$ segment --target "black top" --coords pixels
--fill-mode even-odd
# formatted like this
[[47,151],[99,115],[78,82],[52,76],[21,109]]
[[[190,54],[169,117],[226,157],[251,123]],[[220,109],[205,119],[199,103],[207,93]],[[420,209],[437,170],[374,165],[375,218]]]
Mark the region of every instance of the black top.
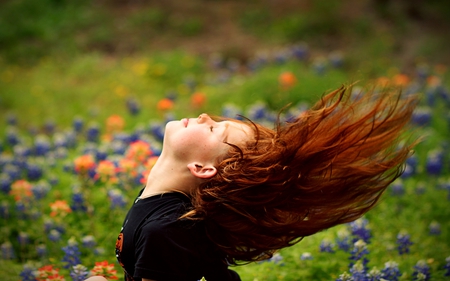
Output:
[[181,193],[173,192],[136,200],[126,217],[116,244],[116,255],[125,272],[125,280],[139,281],[143,278],[160,281],[196,281],[204,277],[207,281],[240,280],[237,273],[228,269],[224,256],[206,236],[202,221],[195,221],[178,218],[191,207],[190,199]]

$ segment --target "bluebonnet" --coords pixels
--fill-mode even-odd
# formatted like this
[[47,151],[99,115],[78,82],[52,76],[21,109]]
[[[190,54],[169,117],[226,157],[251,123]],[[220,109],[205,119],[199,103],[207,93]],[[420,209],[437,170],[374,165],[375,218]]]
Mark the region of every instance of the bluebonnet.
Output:
[[69,141],[67,135],[62,133],[57,133],[53,135],[53,143],[55,147],[61,147],[68,148],[69,146]]
[[397,235],[397,245],[398,253],[401,255],[405,254],[410,252],[410,247],[413,243],[411,242],[409,234],[405,233],[406,232],[402,232]]
[[366,281],[366,272],[365,267],[361,262],[357,262],[349,270],[352,276],[352,280],[357,281]]
[[397,263],[393,261],[390,261],[385,263],[385,267],[382,270],[382,278],[391,281],[398,281],[400,276],[402,275],[398,267],[398,263]]
[[45,244],[40,244],[36,246],[36,252],[39,258],[43,258],[43,257],[47,256],[47,248]]
[[48,236],[49,240],[53,242],[57,242],[61,240],[61,234],[58,230],[54,229],[51,229],[49,232]]
[[350,229],[351,234],[354,236],[353,242],[355,242],[361,238],[364,242],[368,243],[371,237],[371,232],[369,227],[368,226],[368,220],[364,218],[360,218],[348,224]]
[[421,126],[426,126],[430,124],[431,122],[432,116],[431,111],[429,108],[425,107],[419,107],[413,112],[412,116],[412,120],[411,118],[412,123]]
[[404,185],[402,181],[398,179],[392,183],[390,187],[393,195],[398,196],[404,195],[405,191]]
[[108,195],[111,203],[111,209],[120,208],[121,208],[125,207],[126,203],[126,202],[125,198],[120,190],[116,189],[113,189],[108,191]]
[[334,247],[333,243],[331,243],[331,241],[327,239],[323,239],[320,244],[319,249],[320,247],[320,252],[323,252],[334,253],[334,251],[333,247]]
[[238,118],[240,114],[241,116],[242,114],[242,112],[236,105],[232,104],[227,104],[222,107],[222,116],[228,118]]
[[441,226],[438,222],[434,221],[432,221],[429,226],[429,233],[432,235],[439,235],[441,232]]
[[307,59],[309,55],[309,50],[308,46],[304,43],[300,43],[295,45],[291,48],[292,54],[296,59],[303,60]]
[[84,122],[82,118],[80,117],[75,117],[72,122],[72,126],[74,130],[74,131],[78,133],[82,131],[84,124]]
[[75,240],[71,239],[70,239],[67,246],[62,248],[65,254],[62,260],[63,263],[65,263],[64,268],[69,268],[73,266],[75,266],[81,263],[81,253]]
[[17,129],[14,127],[8,127],[6,131],[6,140],[9,145],[14,146],[20,143],[21,141],[21,140],[18,133]]
[[164,137],[164,127],[162,124],[155,122],[154,122],[150,124],[150,130],[152,134],[157,140],[158,141],[162,141]]
[[301,254],[300,259],[303,260],[312,260],[313,258],[312,254],[308,252],[305,252]]
[[86,137],[87,141],[96,143],[97,142],[99,141],[100,131],[99,126],[96,124],[92,124],[87,128],[86,133]]
[[354,281],[353,277],[347,272],[345,272],[339,276],[336,280],[337,281]]
[[450,256],[448,257],[447,257],[445,261],[446,261],[446,263],[444,267],[445,271],[446,269],[445,276],[450,276]]
[[51,150],[51,146],[50,142],[46,136],[40,135],[35,138],[34,147],[34,154],[38,156],[45,156]]
[[350,251],[350,234],[347,229],[346,230],[345,228],[338,231],[336,239],[336,243],[339,249],[340,249],[346,252]]
[[54,121],[52,120],[47,120],[46,122],[45,120],[44,126],[44,130],[49,134],[53,134],[55,131],[56,125]]
[[420,195],[425,193],[426,191],[426,185],[422,182],[418,182],[420,183],[417,183],[415,190],[416,194]]
[[21,281],[35,281],[37,280],[35,275],[34,273],[36,270],[37,269],[27,264],[25,264],[23,268],[23,269],[19,275],[22,277]]
[[17,117],[16,115],[12,113],[8,113],[6,117],[6,123],[9,125],[13,126],[17,125]]
[[15,206],[16,214],[19,219],[26,219],[28,218],[27,207],[22,201],[17,201],[16,203],[15,201]]
[[413,173],[416,173],[419,161],[417,156],[415,154],[411,155],[411,156],[407,158],[406,163],[407,165],[413,169]]
[[419,261],[418,261],[414,267],[414,271],[412,277],[413,275],[413,280],[430,280],[431,277],[430,268],[426,262],[427,261],[421,260]]
[[367,243],[363,240],[361,239],[354,243],[354,244],[353,248],[350,253],[351,255],[349,259],[351,260],[349,267],[353,266],[356,262],[361,261],[363,266],[366,267],[368,260],[366,256],[370,253],[369,252],[367,248]]
[[128,112],[132,115],[138,115],[140,111],[140,106],[136,99],[129,98],[126,102],[126,106],[128,110]]
[[284,265],[283,260],[283,256],[281,254],[277,253],[276,253],[269,259],[268,260],[269,262],[273,262],[274,264],[283,265]]
[[247,116],[252,120],[262,120],[266,118],[267,116],[267,110],[268,110],[265,104],[261,102],[257,103],[255,103],[249,107],[248,111],[247,112]]
[[331,65],[336,68],[340,68],[343,66],[344,62],[343,55],[341,52],[335,51],[336,52],[331,52],[328,57],[329,60]]
[[319,75],[323,75],[325,73],[326,69],[326,64],[324,59],[323,58],[319,58],[315,60],[314,61],[312,65],[314,71]]
[[19,232],[18,237],[17,237],[19,245],[21,246],[25,246],[30,243],[30,238],[28,234],[29,233],[23,232]]
[[7,219],[10,217],[9,204],[7,201],[3,201],[1,202],[0,203],[0,218]]
[[15,155],[16,159],[18,158],[26,158],[32,155],[32,150],[31,148],[27,146],[22,144],[18,144],[13,147],[14,157]]
[[26,165],[26,173],[27,177],[30,181],[34,181],[38,180],[43,176],[44,172],[40,165],[38,165],[29,161],[28,161]]
[[4,193],[4,194],[8,194],[10,192],[11,188],[12,181],[10,176],[9,175],[5,173],[1,173],[0,176],[0,191]]
[[87,210],[87,206],[83,195],[81,192],[75,191],[72,196],[72,203],[70,207],[74,211],[86,212]]
[[382,276],[382,272],[375,267],[374,266],[367,274],[367,281],[377,281],[381,280]]
[[105,253],[105,249],[101,247],[96,247],[94,250],[94,254],[97,255],[103,255]]
[[88,278],[89,273],[88,269],[84,266],[80,264],[76,265],[71,267],[70,276],[71,277],[73,281],[83,281]]
[[1,253],[1,259],[6,260],[11,260],[15,258],[15,255],[14,250],[12,244],[8,241],[0,245]]
[[442,151],[430,151],[427,156],[426,163],[426,169],[429,175],[438,175],[442,173],[444,159]]
[[90,248],[94,248],[96,246],[96,242],[94,236],[90,235],[89,235],[82,237],[82,243],[83,247]]
[[111,142],[110,147],[112,154],[122,155],[126,152],[127,148],[127,147],[126,143],[120,140],[115,140]]
[[47,181],[43,180],[39,181],[39,182],[32,185],[32,190],[31,188],[34,198],[37,200],[39,200],[43,198],[47,195],[51,188],[50,184]]

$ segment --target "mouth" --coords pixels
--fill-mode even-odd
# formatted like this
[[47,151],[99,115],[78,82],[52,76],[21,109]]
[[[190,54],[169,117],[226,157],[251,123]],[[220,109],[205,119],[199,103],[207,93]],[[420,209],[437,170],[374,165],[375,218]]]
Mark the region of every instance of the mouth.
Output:
[[185,118],[181,120],[184,125],[184,127],[187,127],[189,122],[189,119],[187,118]]

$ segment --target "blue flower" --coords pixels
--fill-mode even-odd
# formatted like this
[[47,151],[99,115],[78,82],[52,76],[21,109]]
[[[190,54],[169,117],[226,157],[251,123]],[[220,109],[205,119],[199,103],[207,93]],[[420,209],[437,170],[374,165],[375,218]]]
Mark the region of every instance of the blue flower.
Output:
[[30,243],[30,238],[28,234],[29,233],[23,232],[19,232],[18,237],[17,237],[19,245],[21,246],[25,246]]
[[397,236],[397,248],[400,255],[402,255],[410,252],[410,251],[409,247],[413,244],[410,239],[410,236],[406,233],[399,233]]
[[402,275],[398,267],[398,263],[397,263],[393,261],[388,261],[390,262],[386,262],[385,265],[384,269],[382,271],[382,278],[391,281],[398,281],[400,276]]
[[349,223],[350,230],[352,234],[354,237],[353,242],[355,242],[361,238],[364,242],[368,243],[371,237],[371,232],[368,226],[368,220],[364,218],[361,218]]
[[65,254],[62,260],[63,263],[65,263],[64,268],[69,268],[73,266],[75,266],[81,263],[81,254],[78,247],[77,243],[72,239],[70,239],[67,246],[62,248]]
[[6,260],[11,260],[15,258],[15,255],[14,250],[12,244],[8,241],[0,245],[1,253],[1,259]]
[[8,129],[6,131],[6,140],[9,145],[14,146],[20,143],[21,142],[21,138],[20,140],[19,135],[17,129],[14,127],[8,127]]
[[26,170],[27,178],[31,181],[35,181],[40,179],[43,175],[43,169],[38,165],[34,163],[27,162],[26,166]]
[[72,196],[72,202],[71,206],[70,206],[73,211],[77,211],[86,212],[87,210],[87,206],[85,202],[83,194],[80,192],[75,191]]
[[100,131],[99,126],[95,124],[91,124],[87,129],[86,133],[86,137],[87,141],[96,143],[97,142],[99,141]]
[[312,260],[313,258],[312,254],[308,252],[305,252],[301,254],[300,259],[303,260]]
[[327,239],[323,239],[320,244],[320,252],[323,252],[334,253],[334,251],[333,247],[334,247],[333,243]]
[[444,159],[443,154],[441,151],[432,151],[427,155],[426,164],[426,169],[429,175],[438,175],[442,173]]
[[445,276],[450,276],[450,256],[445,259],[446,263],[444,267],[445,271],[446,269]]
[[80,264],[76,265],[71,267],[70,275],[73,281],[83,281],[88,278],[89,273],[88,269],[84,266]]
[[390,189],[391,187],[392,193],[393,195],[398,196],[404,195],[405,191],[405,189],[402,181],[401,180],[397,180],[392,183]]
[[39,258],[45,258],[43,257],[47,256],[47,248],[45,244],[41,244],[36,246],[36,252]]
[[74,130],[74,131],[78,133],[82,131],[84,124],[84,122],[82,118],[80,117],[76,117],[73,119],[72,126]]
[[47,195],[51,188],[50,184],[46,181],[40,181],[32,186],[32,191],[35,198],[35,199],[39,200],[43,198]]
[[377,281],[381,280],[382,276],[382,272],[375,267],[374,266],[367,274],[367,281]]
[[430,223],[429,227],[429,231],[431,235],[439,235],[441,232],[441,226],[438,222],[434,221]]
[[0,204],[0,217],[6,220],[7,219],[10,217],[9,204],[7,201],[2,201]]
[[276,253],[269,259],[268,260],[269,262],[273,262],[274,264],[283,265],[284,265],[283,260],[283,258],[281,254],[277,253]]
[[263,103],[256,103],[251,106],[250,106],[248,110],[247,115],[251,120],[262,120],[266,118],[267,116],[267,108],[265,104]]
[[128,111],[131,115],[135,115],[139,114],[140,110],[140,106],[136,99],[128,98],[126,102],[126,106],[128,110]]
[[22,277],[22,281],[35,281],[37,280],[35,275],[34,273],[36,270],[37,269],[27,264],[25,264],[22,271],[19,275]]
[[108,191],[108,195],[111,203],[111,209],[120,208],[121,208],[125,207],[126,203],[126,202],[125,198],[120,190],[116,189],[113,189]]
[[353,277],[347,272],[345,272],[339,276],[337,280],[336,278],[336,281],[354,281]]
[[430,109],[426,107],[418,107],[413,113],[411,121],[413,122],[411,123],[421,126],[426,126],[430,125],[432,117]]
[[369,254],[369,252],[367,248],[367,243],[361,239],[354,243],[354,246],[350,253],[351,255],[349,259],[351,260],[350,267],[353,266],[356,262],[361,261],[364,266],[366,266],[369,260],[365,257]]
[[309,50],[308,46],[304,43],[300,43],[293,46],[291,50],[292,54],[296,59],[303,60],[307,59],[309,55]]
[[341,229],[337,234],[336,243],[339,249],[343,250],[343,251],[347,252],[349,251],[351,247],[350,242],[350,234],[347,229]]
[[361,262],[357,262],[352,266],[350,270],[349,270],[352,276],[352,280],[357,281],[365,281],[367,280],[366,276],[366,272],[365,267]]
[[82,237],[82,243],[83,247],[90,248],[94,248],[96,246],[96,242],[94,236],[90,235],[89,235]]
[[431,277],[430,268],[426,262],[427,261],[421,260],[419,261],[418,261],[414,267],[413,278],[413,280],[430,280]]
[[4,193],[5,194],[9,194],[10,190],[11,190],[11,186],[12,182],[11,178],[8,174],[4,173],[1,173],[0,176],[0,191]]
[[49,232],[48,236],[49,240],[53,242],[57,242],[61,240],[61,234],[58,230],[54,229],[51,229]]
[[35,138],[34,147],[34,154],[38,156],[45,156],[51,150],[51,146],[50,142],[46,136],[40,135]]

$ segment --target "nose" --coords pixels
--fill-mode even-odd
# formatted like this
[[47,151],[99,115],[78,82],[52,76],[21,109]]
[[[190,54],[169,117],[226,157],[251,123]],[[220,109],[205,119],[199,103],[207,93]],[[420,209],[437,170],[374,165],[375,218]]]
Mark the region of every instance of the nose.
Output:
[[204,113],[200,114],[197,120],[197,121],[199,124],[207,122],[212,120],[210,116],[208,114]]

